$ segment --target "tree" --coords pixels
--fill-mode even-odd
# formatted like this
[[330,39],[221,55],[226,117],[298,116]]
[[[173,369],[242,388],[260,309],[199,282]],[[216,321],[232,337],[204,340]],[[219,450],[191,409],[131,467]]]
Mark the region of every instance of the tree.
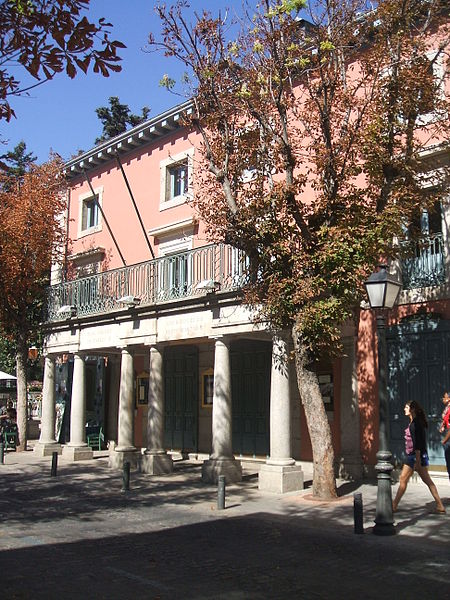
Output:
[[16,347],[17,403],[17,421],[19,433],[19,449],[26,450],[27,438],[27,378],[26,369],[29,343],[35,343],[38,334],[36,324],[43,321],[46,297],[45,292],[49,282],[49,276],[52,258],[64,239],[65,230],[61,214],[64,214],[66,182],[62,170],[62,162],[59,157],[54,156],[46,163],[40,166],[31,165],[21,178],[15,178],[13,184],[7,173],[0,172],[0,330]]
[[109,107],[100,107],[96,109],[96,113],[103,126],[103,130],[102,135],[94,141],[97,144],[107,140],[126,131],[128,125],[133,127],[146,120],[150,111],[148,107],[143,107],[141,116],[136,115],[131,113],[128,105],[121,104],[118,97],[109,97]]
[[[340,354],[342,324],[357,320],[363,292],[363,282],[379,260],[399,257],[398,240],[404,239],[405,225],[430,202],[423,189],[421,152],[428,144],[448,139],[448,100],[437,93],[432,71],[448,50],[448,31],[444,1],[382,0],[373,5],[361,0],[318,0],[308,6],[308,22],[297,17],[304,0],[261,0],[254,15],[242,16],[243,30],[235,40],[230,39],[226,21],[203,11],[190,26],[185,13],[188,4],[181,2],[170,8],[156,7],[162,23],[162,38],[149,37],[149,43],[183,62],[191,78],[192,116],[186,123],[198,131],[202,140],[203,167],[196,177],[196,206],[215,240],[223,240],[246,251],[249,258],[249,277],[244,299],[260,308],[260,317],[277,329],[291,328],[298,384],[312,445],[314,469],[313,494],[322,497],[335,497],[334,456],[330,431],[319,388],[316,367],[320,357],[334,357]],[[437,23],[443,23],[437,35],[438,50],[430,59],[430,37],[436,34]],[[426,122],[420,117],[431,108],[440,117]],[[167,75],[161,82],[174,92],[176,83]],[[442,181],[436,180],[437,199]]]
[[[96,23],[90,22],[83,12],[89,8],[90,0],[9,0],[0,3],[0,119],[10,120],[15,114],[9,102],[9,97],[24,95],[31,89],[53,78],[56,74],[64,71],[70,78],[74,78],[79,70],[86,74],[92,63],[94,72],[108,78],[110,71],[121,71],[120,59],[116,50],[126,47],[121,42],[109,39],[111,25],[103,17]],[[23,83],[17,66],[21,67],[31,79]]]
[[[31,166],[37,159],[32,152],[27,152],[26,144],[23,140],[16,145],[14,149],[0,156],[0,168],[4,171],[10,182],[5,181],[5,187],[14,185],[17,181],[21,181],[25,173],[29,170]],[[3,360],[2,365],[8,365],[10,370],[14,368],[17,351],[15,343],[15,338],[11,339],[0,335],[0,355]]]
[[7,172],[10,177],[15,178],[22,178],[25,173],[29,168],[31,164],[37,160],[37,157],[31,152],[26,152],[26,144],[22,139],[15,147],[12,151],[9,151],[0,156],[0,168]]

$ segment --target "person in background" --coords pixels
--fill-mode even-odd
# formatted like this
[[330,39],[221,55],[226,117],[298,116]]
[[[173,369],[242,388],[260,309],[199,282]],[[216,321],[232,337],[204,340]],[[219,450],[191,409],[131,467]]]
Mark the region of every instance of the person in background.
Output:
[[16,420],[16,410],[13,405],[13,402],[9,399],[6,406],[6,409],[3,409],[2,414],[0,414],[0,419],[3,421],[11,421],[15,422]]
[[403,465],[400,476],[399,485],[393,504],[393,511],[396,512],[400,501],[406,490],[409,481],[415,469],[422,480],[428,487],[436,503],[435,513],[444,514],[446,511],[435,485],[428,472],[429,461],[426,443],[426,430],[428,426],[427,420],[424,411],[418,402],[413,400],[406,403],[404,409],[405,415],[409,417],[410,421],[408,426],[405,430],[405,445],[406,459]]
[[450,396],[446,391],[442,399],[444,405],[444,409],[442,415],[442,420],[439,432],[444,434],[442,441],[446,463],[447,470],[450,480]]

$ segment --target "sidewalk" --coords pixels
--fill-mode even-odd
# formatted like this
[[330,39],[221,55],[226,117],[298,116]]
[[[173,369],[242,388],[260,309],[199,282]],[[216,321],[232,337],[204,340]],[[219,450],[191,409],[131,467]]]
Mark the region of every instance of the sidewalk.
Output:
[[[70,463],[59,457],[57,477],[50,477],[51,458],[36,458],[32,452],[18,453],[9,452],[0,468],[1,489],[0,564],[2,575],[0,598],[38,599],[43,598],[173,599],[322,598],[383,598],[434,600],[448,598],[450,585],[450,485],[446,477],[435,480],[449,514],[442,516],[431,513],[434,501],[423,483],[411,483],[396,515],[397,535],[384,538],[372,535],[377,489],[374,483],[353,484],[338,480],[339,498],[334,502],[319,502],[312,499],[310,487],[300,492],[281,496],[259,492],[256,473],[244,469],[244,482],[226,487],[226,510],[217,511],[217,488],[200,481],[201,463],[185,461],[176,462],[173,475],[156,477],[131,472],[130,492],[122,493],[122,475],[108,468],[106,453],[96,453],[93,461]],[[353,528],[353,492],[363,493],[365,535],[355,535]],[[310,485],[311,473],[305,472],[305,481]]]

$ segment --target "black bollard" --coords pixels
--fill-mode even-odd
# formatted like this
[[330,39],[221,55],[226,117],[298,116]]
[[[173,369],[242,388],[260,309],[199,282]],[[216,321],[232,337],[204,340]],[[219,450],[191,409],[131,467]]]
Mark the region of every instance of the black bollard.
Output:
[[0,444],[0,464],[4,464],[4,445],[2,441]]
[[221,475],[218,478],[218,489],[217,508],[222,511],[225,507],[225,476]]
[[126,492],[130,490],[130,462],[127,461],[123,463],[123,477],[122,492]]
[[58,457],[58,453],[56,452],[52,452],[52,458],[51,471],[51,475],[52,477],[56,477],[57,473],[57,467]]
[[362,493],[354,493],[354,534],[364,534],[363,517],[363,508]]

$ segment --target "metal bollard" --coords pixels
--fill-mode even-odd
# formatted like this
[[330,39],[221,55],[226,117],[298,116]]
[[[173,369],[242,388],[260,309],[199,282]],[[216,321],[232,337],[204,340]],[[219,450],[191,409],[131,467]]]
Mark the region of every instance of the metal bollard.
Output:
[[126,492],[130,490],[130,462],[127,461],[123,463],[123,475],[122,492]]
[[354,534],[364,534],[363,517],[363,508],[362,493],[354,493]]
[[4,445],[2,441],[0,444],[0,464],[4,464]]
[[56,452],[52,452],[52,458],[51,471],[51,475],[52,477],[56,477],[57,473],[57,467],[58,457],[58,453]]
[[225,476],[221,475],[218,478],[218,489],[217,508],[222,511],[225,507]]

